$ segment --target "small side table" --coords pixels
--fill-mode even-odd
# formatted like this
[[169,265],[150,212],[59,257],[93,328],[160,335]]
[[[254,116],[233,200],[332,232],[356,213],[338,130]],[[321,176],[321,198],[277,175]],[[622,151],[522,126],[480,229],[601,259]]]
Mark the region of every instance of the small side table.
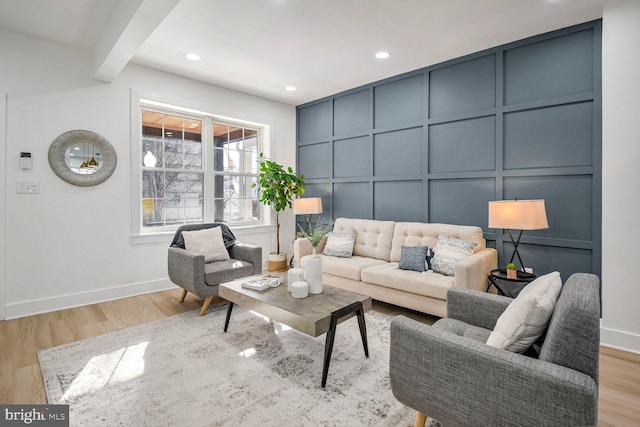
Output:
[[525,286],[535,279],[537,276],[517,269],[517,279],[508,279],[506,269],[496,269],[491,271],[491,273],[488,277],[490,283],[487,288],[487,292],[492,285],[498,290],[498,294],[513,298],[515,298]]

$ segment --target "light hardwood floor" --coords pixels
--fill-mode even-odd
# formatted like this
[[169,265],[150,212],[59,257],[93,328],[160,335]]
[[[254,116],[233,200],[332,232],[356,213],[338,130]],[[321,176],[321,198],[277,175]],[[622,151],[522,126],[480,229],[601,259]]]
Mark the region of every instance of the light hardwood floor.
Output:
[[[47,403],[36,351],[103,334],[191,310],[199,309],[203,301],[189,294],[184,303],[179,303],[180,288],[82,307],[0,322],[0,404],[19,403],[41,404]],[[620,351],[602,347],[600,363],[599,426],[640,426],[640,356]],[[374,302],[374,310],[392,315],[403,314],[425,323],[432,324],[435,318],[386,304]]]

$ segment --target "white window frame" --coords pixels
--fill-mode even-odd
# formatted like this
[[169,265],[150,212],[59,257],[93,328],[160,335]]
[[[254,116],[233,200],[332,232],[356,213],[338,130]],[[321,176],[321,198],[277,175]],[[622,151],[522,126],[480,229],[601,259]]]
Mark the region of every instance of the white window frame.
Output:
[[[172,236],[181,224],[155,227],[143,227],[142,190],[142,173],[144,168],[142,161],[142,108],[172,114],[178,114],[193,118],[203,118],[202,140],[203,145],[202,162],[204,173],[204,182],[203,186],[204,202],[203,222],[214,222],[213,211],[214,207],[213,194],[214,171],[209,166],[214,151],[213,144],[212,126],[213,122],[252,129],[258,131],[259,144],[258,152],[263,152],[268,155],[269,145],[270,126],[265,124],[232,118],[177,105],[186,105],[186,103],[174,100],[170,103],[155,101],[153,96],[142,96],[132,89],[130,106],[131,120],[131,142],[130,146],[131,160],[131,242],[135,244],[165,242],[168,236]],[[229,226],[235,229],[249,229],[257,231],[261,229],[272,228],[271,221],[271,212],[259,203],[261,221],[256,223],[229,222]]]

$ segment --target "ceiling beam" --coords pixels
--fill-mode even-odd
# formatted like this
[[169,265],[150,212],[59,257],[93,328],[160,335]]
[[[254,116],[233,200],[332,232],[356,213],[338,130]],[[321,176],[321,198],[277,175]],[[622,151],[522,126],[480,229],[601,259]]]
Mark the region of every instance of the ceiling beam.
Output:
[[110,82],[118,75],[152,33],[169,14],[181,0],[120,0],[96,44],[94,55],[94,79]]

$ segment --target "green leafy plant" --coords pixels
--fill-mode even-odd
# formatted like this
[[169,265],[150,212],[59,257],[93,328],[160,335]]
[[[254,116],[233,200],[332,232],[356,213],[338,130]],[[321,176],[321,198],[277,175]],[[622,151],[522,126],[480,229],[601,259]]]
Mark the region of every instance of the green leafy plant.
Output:
[[279,233],[280,229],[279,216],[279,212],[288,207],[291,208],[294,197],[299,197],[305,192],[304,175],[297,176],[291,167],[285,168],[281,165],[265,157],[261,152],[258,160],[260,168],[259,180],[252,184],[252,188],[257,188],[260,194],[260,202],[267,206],[273,207],[276,212],[276,228],[277,254],[280,254],[280,244]]
[[507,263],[506,269],[509,270],[516,270],[516,267],[514,263],[509,263],[508,265]]
[[313,247],[316,248],[324,236],[325,236],[330,232],[332,228],[331,224],[326,224],[319,222],[312,226],[310,226],[307,230],[303,229],[298,223],[299,232],[296,234],[300,237],[307,238]]

